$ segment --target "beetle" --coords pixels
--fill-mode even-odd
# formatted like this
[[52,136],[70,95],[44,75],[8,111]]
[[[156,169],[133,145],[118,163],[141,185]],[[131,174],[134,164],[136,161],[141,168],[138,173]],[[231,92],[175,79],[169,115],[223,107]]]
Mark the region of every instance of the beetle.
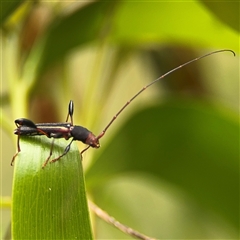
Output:
[[[13,156],[11,164],[12,166],[15,158],[21,150],[20,147],[20,136],[29,136],[44,135],[49,138],[53,138],[53,142],[52,142],[49,156],[45,162],[44,161],[43,167],[45,167],[49,160],[52,154],[54,143],[54,138],[65,138],[67,141],[69,138],[73,138],[70,142],[66,147],[63,154],[50,161],[55,162],[68,153],[69,150],[73,141],[76,140],[80,141],[94,148],[99,148],[100,146],[99,141],[99,137],[96,137],[92,132],[85,128],[81,126],[73,125],[73,118],[74,104],[72,100],[70,100],[68,108],[68,113],[67,117],[66,122],[60,123],[34,123],[30,120],[25,118],[21,118],[14,120],[17,127],[14,131],[14,134],[18,135],[17,144],[17,149],[18,149],[17,153]],[[81,152],[82,153],[88,149],[88,147]],[[70,122],[67,122],[69,117],[70,115]]]
[[[77,125],[73,125],[73,120],[74,104],[72,100],[70,100],[68,108],[68,112],[66,122],[62,123],[34,123],[30,120],[25,118],[21,118],[14,120],[17,127],[14,131],[14,134],[18,135],[17,142],[17,147],[18,151],[12,158],[11,164],[12,166],[16,157],[21,150],[20,147],[20,136],[27,136],[44,135],[48,137],[53,139],[51,146],[50,153],[48,157],[42,166],[44,168],[48,162],[51,156],[53,151],[54,141],[55,138],[64,138],[67,140],[71,138],[73,139],[70,142],[66,147],[63,154],[50,161],[55,162],[57,161],[69,152],[71,145],[74,140],[80,141],[88,145],[87,147],[80,152],[82,154],[91,147],[94,148],[99,148],[100,146],[99,139],[103,137],[108,129],[117,118],[130,103],[136,98],[145,90],[149,87],[173,72],[191,63],[214,54],[227,51],[232,53],[235,57],[235,52],[228,49],[224,49],[211,52],[204,55],[196,58],[185,63],[169,71],[158,78],[154,80],[144,87],[139,91],[128,101],[121,108],[98,136],[96,136],[90,131],[86,128]],[[70,116],[70,122],[67,121]]]

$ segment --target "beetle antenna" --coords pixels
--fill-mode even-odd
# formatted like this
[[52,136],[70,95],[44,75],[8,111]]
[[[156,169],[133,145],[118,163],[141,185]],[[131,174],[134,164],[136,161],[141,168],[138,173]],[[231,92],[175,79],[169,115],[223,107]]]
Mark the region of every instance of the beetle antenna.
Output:
[[67,123],[68,121],[69,116],[70,116],[70,120],[72,125],[73,125],[73,116],[74,108],[74,104],[72,100],[70,100],[68,108],[68,112],[66,120]]
[[[145,90],[154,84],[168,75],[185,66],[189,64],[211,55],[216,54],[222,52],[231,52],[235,57],[235,52],[231,50],[227,49],[223,49],[221,50],[217,50],[196,58],[185,63],[171,70],[154,80],[144,87],[133,96],[129,101],[124,104],[122,108],[121,108],[107,125],[104,129],[97,137],[97,139],[99,139],[103,137],[108,129],[121,113],[131,102]],[[84,150],[84,151],[88,149],[89,148],[85,149]]]

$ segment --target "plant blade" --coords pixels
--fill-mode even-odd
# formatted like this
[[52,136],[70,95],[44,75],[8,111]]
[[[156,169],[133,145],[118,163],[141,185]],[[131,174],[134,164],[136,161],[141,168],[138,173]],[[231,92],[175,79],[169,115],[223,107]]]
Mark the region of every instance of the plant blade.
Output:
[[[12,233],[14,239],[92,239],[92,236],[86,198],[84,181],[79,152],[73,143],[71,150],[59,161],[51,164],[47,164],[43,170],[42,165],[49,154],[51,144],[51,140],[41,137],[32,137],[21,139],[21,146],[22,150],[19,154],[15,161],[13,189],[12,218]],[[67,145],[65,141],[61,140],[56,140],[54,144],[53,157],[59,156]]]

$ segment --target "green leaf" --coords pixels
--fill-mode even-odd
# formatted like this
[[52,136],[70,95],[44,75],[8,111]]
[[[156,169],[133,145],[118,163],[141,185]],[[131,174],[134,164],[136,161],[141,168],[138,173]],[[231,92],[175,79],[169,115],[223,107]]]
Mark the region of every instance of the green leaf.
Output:
[[240,13],[240,5],[239,1],[221,1],[223,2],[217,1],[218,2],[210,1],[205,1],[201,0],[201,3],[219,19],[224,23],[232,28],[238,32],[240,31],[239,19]]
[[1,1],[1,5],[0,18],[0,22],[1,20],[0,24],[2,25],[7,18],[24,2],[24,0],[20,0],[18,1]]
[[104,29],[106,24],[110,20],[105,17],[113,10],[114,3],[108,2],[95,2],[86,5],[68,16],[56,19],[50,28],[48,33],[46,37],[46,41],[40,66],[40,71],[42,71],[46,66],[49,67],[49,65],[61,59],[67,54],[75,47],[80,46],[89,42],[97,39],[101,39],[108,31],[108,29]]
[[45,43],[41,60],[39,64],[39,72],[41,73],[53,64],[62,59],[77,47],[81,47],[94,41],[101,44],[104,39],[109,39],[112,43],[127,46],[131,45],[135,48],[143,44],[155,43],[160,44],[178,44],[204,47],[225,48],[238,49],[238,35],[221,22],[200,3],[196,1],[186,2],[137,2],[139,3],[126,1],[119,3],[108,1],[98,1],[86,5],[69,14],[55,18],[44,37]]
[[[200,206],[209,211],[219,215],[229,223],[236,229],[238,229],[239,185],[239,173],[238,169],[239,159],[239,127],[236,116],[235,120],[228,117],[217,108],[203,102],[199,102],[193,99],[189,101],[185,100],[178,99],[166,103],[142,110],[133,116],[123,125],[105,148],[101,152],[96,154],[96,160],[89,170],[86,175],[88,186],[99,197],[100,192],[99,187],[111,181],[116,177],[125,174],[140,173],[158,178],[159,183],[164,182],[182,190],[185,194],[191,197]],[[104,137],[101,144],[104,145]]]
[[[82,166],[79,152],[76,145],[72,144],[71,149],[68,154],[55,163],[49,164],[42,170],[42,165],[49,155],[51,140],[43,137],[26,137],[21,139],[21,151],[15,161],[12,204],[12,231],[13,239],[92,239],[91,229],[87,203]],[[65,140],[55,140],[52,159],[62,154],[67,144]]]
[[[135,46],[148,43],[177,44],[181,44],[184,46],[193,46],[221,48],[230,47],[228,48],[238,49],[239,36],[216,18],[200,3],[197,1],[156,1],[152,2],[146,1],[137,2],[133,1],[126,1],[120,5],[114,19],[114,24],[112,36],[113,40],[119,43],[131,44]],[[236,20],[236,24],[240,23]]]

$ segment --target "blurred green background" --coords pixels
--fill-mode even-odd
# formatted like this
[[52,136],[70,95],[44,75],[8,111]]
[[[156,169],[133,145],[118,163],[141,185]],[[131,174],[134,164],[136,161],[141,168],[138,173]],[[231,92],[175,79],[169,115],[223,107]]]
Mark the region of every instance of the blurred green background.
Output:
[[[204,1],[146,2],[130,1],[120,2],[102,2],[56,1],[52,2],[40,1],[20,1],[16,2],[1,2],[1,182],[2,197],[11,197],[11,190],[13,169],[9,164],[15,151],[16,137],[13,133],[15,118],[26,117],[36,122],[60,122],[65,120],[69,99],[75,100],[74,124],[84,126],[98,135],[121,107],[141,88],[166,72],[189,60],[218,49],[231,49],[237,53],[235,58],[228,52],[217,54],[181,69],[152,86],[136,99],[119,117],[101,140],[101,149],[89,149],[84,156],[84,160],[87,190],[90,198],[118,220],[152,237],[164,239],[229,239],[238,238],[239,230],[239,55],[239,2],[208,2]],[[125,239],[130,238],[102,221],[92,216],[94,224],[94,232],[97,239]],[[6,199],[3,208],[2,235],[10,222],[10,200]],[[85,145],[79,143],[79,149],[83,149]]]

